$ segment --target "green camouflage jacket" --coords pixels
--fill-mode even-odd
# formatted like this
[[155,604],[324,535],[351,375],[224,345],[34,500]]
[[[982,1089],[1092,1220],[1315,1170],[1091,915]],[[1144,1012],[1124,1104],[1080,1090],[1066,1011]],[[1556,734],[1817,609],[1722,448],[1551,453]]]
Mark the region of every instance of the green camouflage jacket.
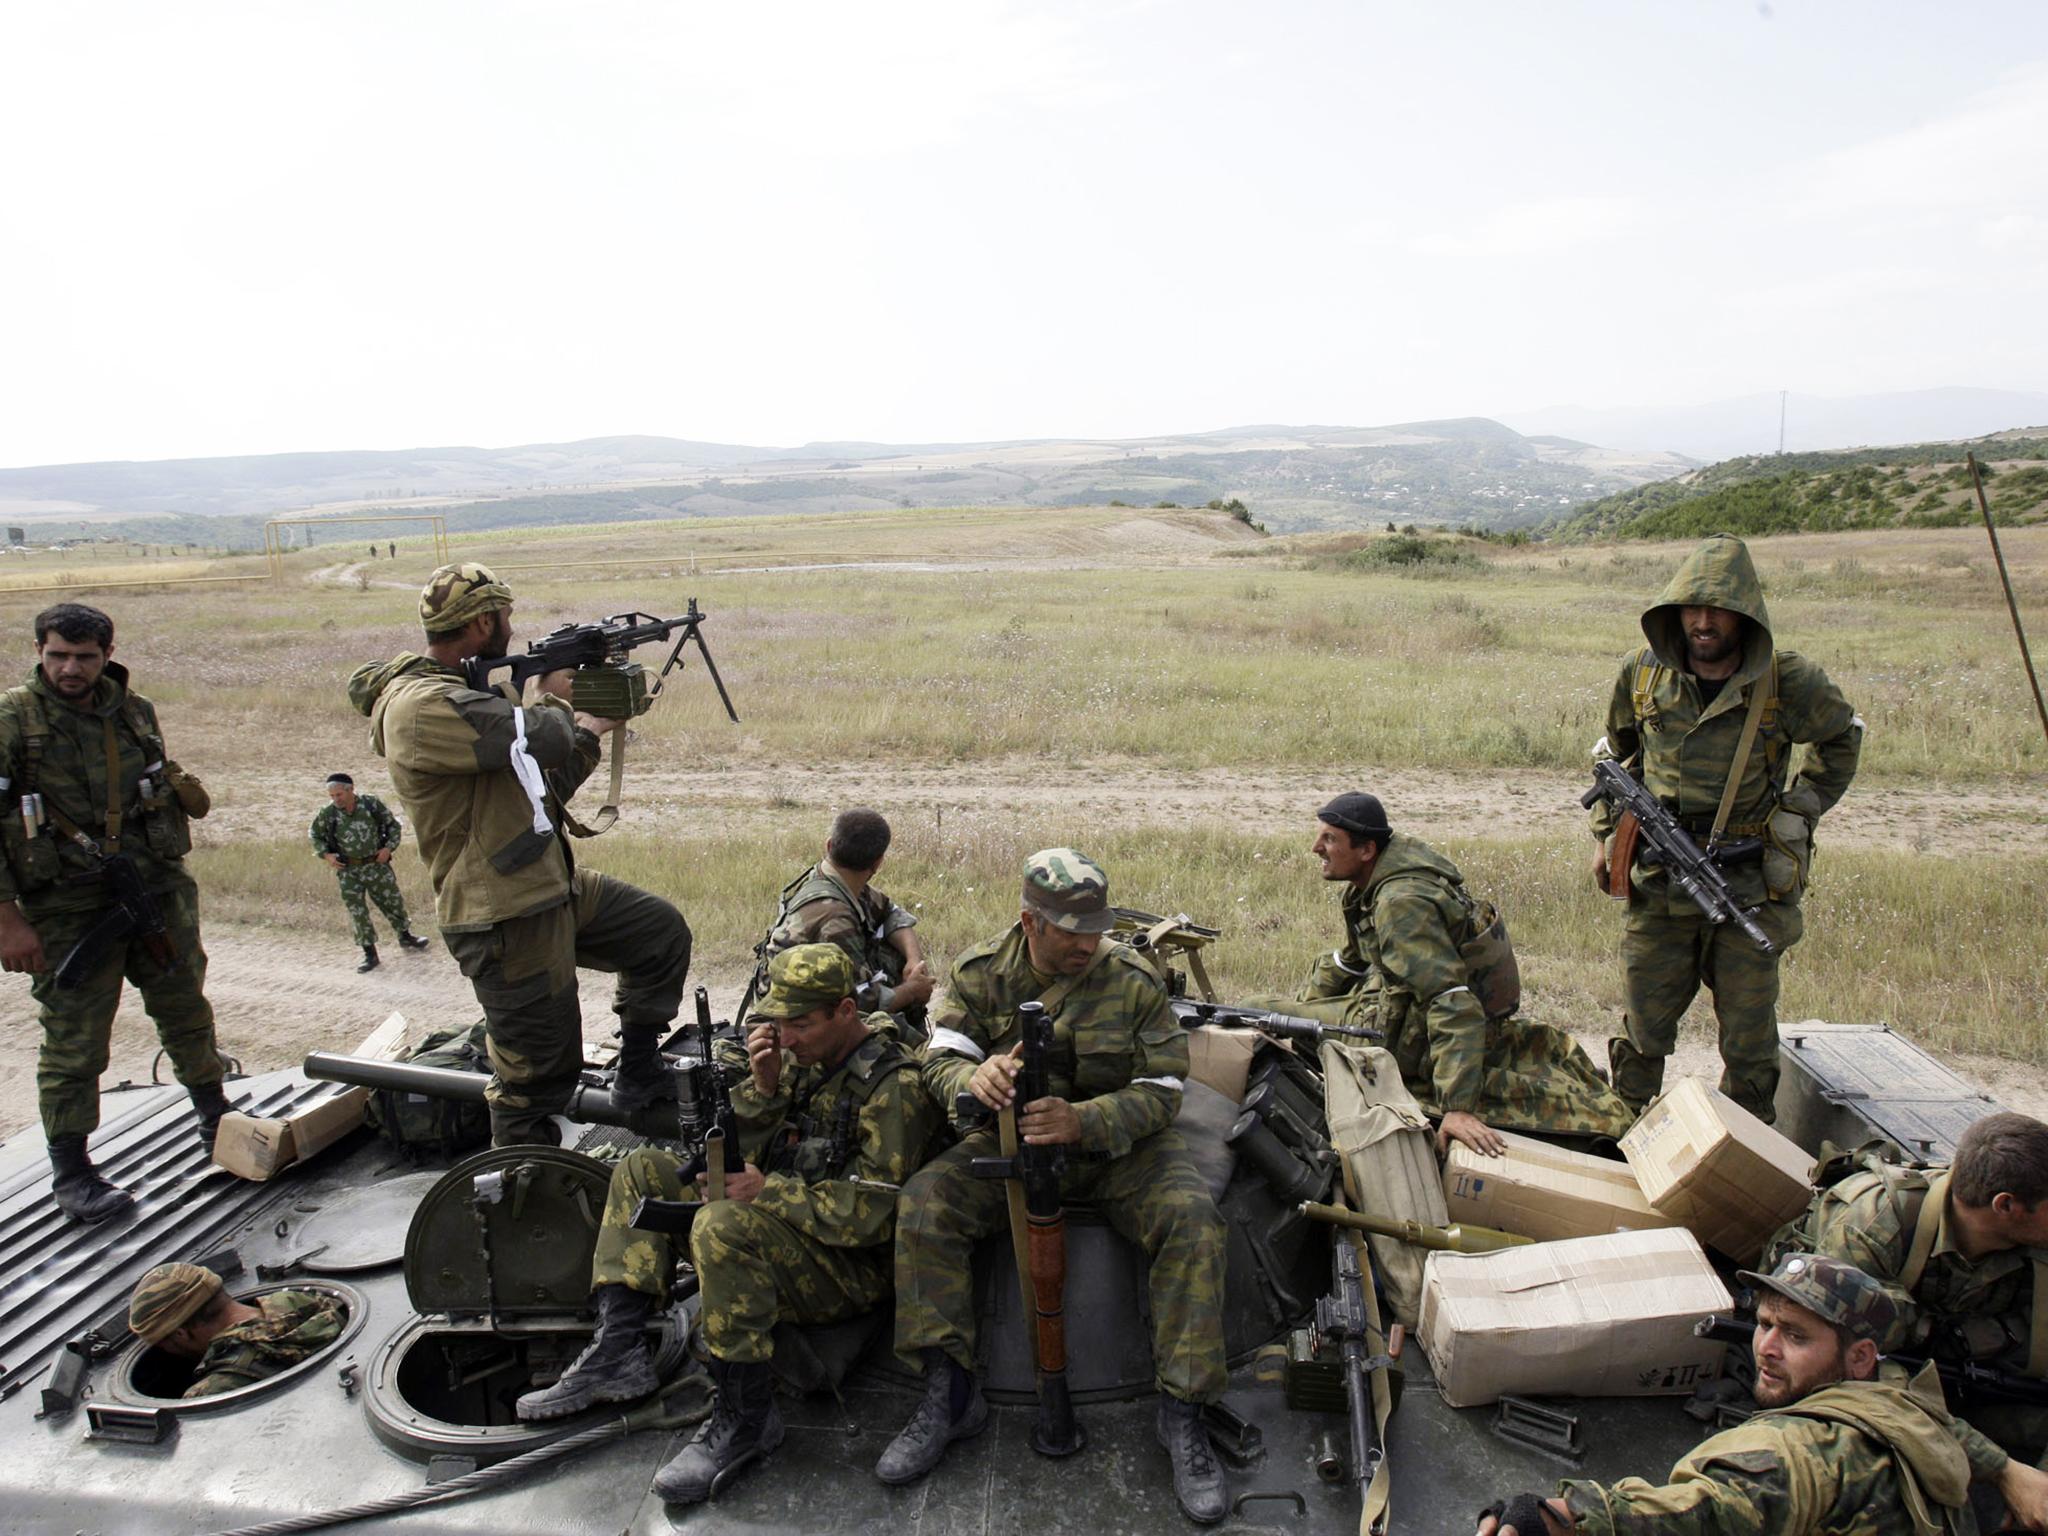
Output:
[[[1173,1124],[1191,1065],[1187,1036],[1170,1009],[1164,984],[1136,950],[1105,936],[1093,965],[1051,1010],[1055,1043],[1050,1092],[1074,1104],[1082,1126],[1081,1150],[1114,1156]],[[1031,967],[1021,922],[1000,938],[968,949],[953,964],[945,1003],[935,1015],[924,1062],[924,1079],[938,1104],[949,1110],[987,1054],[1008,1051],[1017,1041],[1016,1005],[1042,998],[1056,983]]]
[[943,1119],[922,1080],[915,1060],[897,1040],[895,1023],[885,1012],[867,1015],[870,1034],[837,1068],[800,1067],[786,1054],[776,1094],[764,1097],[754,1083],[742,1044],[722,1040],[716,1049],[730,1076],[730,1090],[745,1160],[764,1170],[765,1184],[753,1203],[826,1247],[873,1248],[893,1241],[897,1191],[922,1164]]
[[1474,1112],[1482,1093],[1487,1020],[1459,949],[1476,928],[1475,903],[1465,890],[1462,875],[1449,860],[1412,836],[1396,833],[1387,842],[1365,887],[1347,886],[1341,903],[1348,938],[1335,963],[1345,972],[1376,977],[1380,988],[1379,1025],[1411,1091],[1439,1112]]
[[0,900],[20,899],[28,917],[95,909],[106,902],[92,859],[47,821],[36,838],[27,838],[19,805],[28,776],[27,743],[39,719],[44,743],[34,777],[46,807],[62,812],[81,830],[105,846],[107,822],[107,723],[112,724],[118,764],[118,849],[132,856],[147,887],[160,890],[181,879],[182,859],[190,844],[186,815],[165,776],[183,774],[167,756],[153,705],[129,689],[126,668],[109,661],[87,708],[74,707],[48,688],[36,667],[25,685],[0,694],[0,838]]
[[228,1327],[210,1341],[195,1371],[195,1383],[182,1395],[189,1399],[234,1391],[275,1374],[310,1357],[339,1337],[347,1321],[345,1309],[333,1298],[312,1291],[286,1290],[261,1295],[255,1302],[263,1317]]
[[[446,932],[476,931],[554,906],[569,896],[572,861],[559,827],[560,809],[599,761],[600,745],[594,733],[575,727],[570,706],[548,696],[522,708],[502,693],[471,690],[459,670],[411,653],[358,669],[348,682],[350,701],[371,720],[371,745],[390,765],[392,780],[410,818],[436,897],[437,923]],[[538,812],[514,762],[530,763],[544,802]]]
[[[902,954],[887,942],[889,935],[916,926],[916,918],[871,885],[857,896],[837,875],[820,862],[797,877],[781,893],[778,916],[757,952],[762,966],[776,954],[797,944],[834,943],[853,959],[863,982],[879,973],[889,982],[900,981]],[[890,1007],[892,988],[884,987],[879,1000],[883,1009]]]
[[397,819],[378,797],[358,793],[354,813],[345,813],[333,802],[321,809],[312,820],[308,836],[317,855],[337,854],[349,858],[360,859],[373,856],[380,849],[396,850],[402,843],[402,829]]
[[[1723,835],[1766,837],[1766,859],[1726,869],[1737,899],[1748,905],[1771,899],[1797,901],[1810,864],[1812,823],[1838,802],[1855,776],[1864,724],[1817,663],[1775,647],[1762,587],[1745,544],[1729,535],[1715,535],[1687,558],[1640,622],[1649,645],[1623,662],[1609,705],[1603,741],[1594,752],[1625,763],[1641,754],[1637,777],[1702,841],[1711,827],[1727,782],[1754,689],[1776,680]],[[1743,616],[1743,662],[1711,703],[1703,704],[1698,681],[1685,670],[1686,648],[1678,610],[1686,605],[1722,607]],[[1662,872],[1638,868],[1634,879],[1640,899],[1675,915],[1697,910]],[[1604,838],[1613,832],[1614,811],[1602,800],[1593,809],[1593,833]],[[1799,772],[1786,784],[1792,746],[1807,744]]]
[[1709,1438],[1675,1465],[1670,1482],[1660,1487],[1632,1477],[1610,1486],[1574,1479],[1559,1486],[1585,1536],[1869,1536],[1973,1536],[1977,1528],[1967,1503],[1971,1472],[1933,1372],[1927,1368],[1909,1384],[1881,1381],[1840,1383]]

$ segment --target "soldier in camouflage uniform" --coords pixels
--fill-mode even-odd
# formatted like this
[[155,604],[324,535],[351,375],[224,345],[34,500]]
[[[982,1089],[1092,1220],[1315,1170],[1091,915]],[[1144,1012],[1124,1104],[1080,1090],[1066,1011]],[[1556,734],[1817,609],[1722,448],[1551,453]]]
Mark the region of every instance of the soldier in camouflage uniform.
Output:
[[1766,1274],[1745,1272],[1739,1278],[1763,1290],[1754,1345],[1758,1415],[1707,1440],[1677,1463],[1669,1483],[1657,1487],[1632,1477],[1610,1486],[1574,1479],[1560,1483],[1560,1496],[1544,1500],[1530,1493],[1492,1507],[1479,1519],[1480,1536],[1572,1532],[1595,1536],[1738,1536],[1973,1536],[1977,1528],[1967,1500],[1972,1479],[1994,1483],[2029,1529],[2042,1529],[2048,1475],[2014,1464],[1998,1469],[1977,1466],[1960,1441],[1932,1366],[1912,1378],[1880,1374],[1879,1342],[1898,1324],[1891,1300],[1874,1280],[1848,1264],[1796,1255]]
[[487,1091],[494,1146],[558,1141],[550,1116],[565,1108],[583,1062],[578,966],[619,974],[614,1000],[622,1042],[612,1096],[623,1109],[642,1108],[674,1090],[658,1044],[679,1006],[690,955],[690,933],[673,904],[619,881],[576,868],[562,829],[563,807],[597,763],[601,737],[621,722],[574,712],[568,701],[573,673],[566,669],[538,678],[534,702],[522,707],[508,693],[470,689],[461,664],[469,658],[505,656],[512,638],[510,591],[483,566],[465,562],[436,569],[420,596],[426,650],[359,668],[349,681],[350,702],[371,720],[371,747],[387,759],[435,891],[438,927],[484,1010],[493,1076]]
[[[1638,1112],[1658,1093],[1680,1019],[1703,983],[1713,996],[1724,1068],[1720,1091],[1767,1122],[1773,1121],[1779,1045],[1776,1022],[1780,958],[1804,933],[1800,904],[1812,857],[1814,824],[1847,790],[1858,764],[1864,724],[1816,662],[1776,649],[1759,578],[1742,540],[1716,534],[1690,555],[1640,622],[1648,645],[1623,662],[1595,756],[1623,761],[1703,847],[1718,827],[1723,839],[1763,839],[1761,858],[1723,866],[1729,885],[1777,949],[1767,956],[1732,924],[1712,924],[1660,867],[1633,866],[1622,949],[1626,1034],[1609,1042],[1614,1089]],[[1603,800],[1593,811],[1595,881],[1606,890],[1616,817]],[[1802,742],[1808,750],[1788,785],[1791,747]],[[1747,733],[1754,742],[1735,764]]]
[[[965,1091],[996,1112],[1014,1101],[1018,1004],[1037,999],[1055,1027],[1050,1097],[1016,1107],[1018,1133],[1026,1143],[1068,1147],[1063,1192],[1095,1202],[1113,1226],[1147,1253],[1160,1437],[1172,1460],[1177,1499],[1192,1519],[1213,1523],[1227,1511],[1223,1479],[1198,1411],[1226,1385],[1221,1318],[1225,1264],[1225,1225],[1173,1126],[1190,1066],[1189,1044],[1155,972],[1135,950],[1105,937],[1115,923],[1101,866],[1070,848],[1035,853],[1025,863],[1020,921],[999,939],[971,948],[957,959],[927,1047],[923,1075],[937,1102],[948,1107]],[[926,1398],[878,1462],[877,1475],[892,1485],[914,1481],[936,1466],[949,1442],[979,1433],[988,1419],[974,1365],[973,1246],[1005,1224],[1006,1194],[1001,1182],[973,1177],[971,1160],[997,1151],[996,1131],[984,1127],[941,1154],[908,1184],[901,1203],[896,1242],[896,1352],[925,1371]]]
[[[111,1030],[124,979],[137,987],[178,1081],[185,1086],[199,1115],[201,1142],[209,1148],[227,1106],[211,1008],[203,992],[207,958],[200,942],[197,889],[182,860],[190,845],[188,818],[204,815],[210,803],[202,785],[168,758],[154,707],[129,688],[127,670],[113,660],[113,622],[96,608],[67,602],[46,610],[34,621],[38,664],[27,682],[0,697],[0,966],[29,974],[42,1029],[37,1077],[41,1117],[54,1172],[53,1199],[70,1220],[94,1223],[131,1206],[132,1197],[100,1176],[87,1155],[87,1137],[99,1124],[98,1080],[108,1066]],[[74,986],[59,986],[55,972],[78,943],[113,914],[114,901],[98,873],[101,854],[126,856],[163,913],[163,941],[130,932],[105,937]]]
[[[2048,1283],[2048,1124],[2003,1111],[1979,1119],[1963,1132],[1949,1168],[1911,1169],[1870,1159],[1818,1193],[1805,1215],[1778,1231],[1766,1249],[1767,1259],[1805,1252],[1853,1263],[1883,1285],[1899,1314],[1899,1331],[1884,1346],[1961,1363],[1975,1362],[2038,1378],[2048,1377],[2048,1317],[2039,1308]],[[2048,1465],[2048,1407],[1986,1401],[1970,1406],[1965,1440],[1974,1462],[1996,1467],[2010,1455]]]
[[755,952],[761,961],[749,990],[751,997],[764,985],[767,961],[792,945],[821,942],[838,944],[854,962],[863,982],[874,981],[875,1007],[895,1015],[905,1029],[906,1044],[922,1043],[926,1006],[935,984],[915,931],[916,917],[871,885],[892,838],[888,821],[872,809],[858,808],[839,813],[830,828],[823,859],[790,882],[782,891],[777,919]]
[[[712,1416],[654,1480],[655,1490],[672,1503],[701,1502],[740,1468],[782,1441],[769,1366],[777,1323],[828,1324],[870,1311],[888,1298],[897,1196],[943,1122],[888,1014],[861,1015],[853,996],[858,980],[853,962],[835,945],[811,943],[777,954],[744,1047],[721,1041],[718,1053],[728,1068],[745,1166],[727,1177],[725,1199],[705,1205],[693,1221],[688,1242],[702,1297],[702,1335],[716,1388]],[[555,1385],[519,1399],[519,1417],[536,1421],[645,1395],[657,1386],[643,1331],[651,1314],[666,1302],[674,1258],[670,1238],[629,1225],[641,1198],[685,1199],[677,1156],[645,1146],[631,1153],[613,1174],[594,1257],[593,1286],[601,1326],[590,1347]]]
[[336,869],[343,904],[351,920],[355,940],[365,955],[359,974],[376,969],[380,963],[366,900],[373,900],[394,928],[402,949],[425,950],[429,942],[410,933],[409,919],[391,861],[403,838],[399,822],[378,797],[356,793],[351,775],[334,772],[325,781],[331,803],[316,814],[308,833],[315,853]]
[[131,1299],[130,1328],[138,1337],[174,1356],[196,1361],[193,1384],[181,1395],[188,1399],[213,1396],[249,1386],[313,1356],[339,1338],[347,1322],[346,1310],[336,1298],[311,1291],[289,1289],[264,1293],[248,1303],[226,1294],[221,1278],[212,1271],[185,1263],[160,1264],[143,1277]]
[[1505,1148],[1496,1128],[1620,1137],[1635,1118],[1565,1032],[1515,1017],[1520,998],[1519,974],[1503,921],[1490,905],[1471,896],[1456,865],[1412,836],[1393,832],[1378,798],[1354,791],[1337,797],[1319,811],[1314,852],[1327,882],[1344,882],[1345,945],[1317,961],[1298,998],[1264,1003],[1272,1008],[1381,1030],[1410,1090],[1429,1113],[1440,1116],[1439,1149],[1456,1140],[1492,1156]]

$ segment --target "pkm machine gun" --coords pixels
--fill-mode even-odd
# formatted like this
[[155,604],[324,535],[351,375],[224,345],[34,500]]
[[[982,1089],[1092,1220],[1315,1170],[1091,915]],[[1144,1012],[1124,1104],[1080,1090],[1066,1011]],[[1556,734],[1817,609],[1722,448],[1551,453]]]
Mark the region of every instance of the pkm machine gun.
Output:
[[1661,802],[1617,761],[1595,761],[1593,786],[1580,800],[1589,810],[1596,801],[1606,800],[1623,819],[1622,833],[1617,836],[1614,877],[1617,893],[1625,898],[1628,865],[1633,861],[1632,839],[1627,836],[1627,824],[1632,818],[1638,839],[1648,847],[1639,860],[1646,864],[1659,864],[1712,924],[1732,922],[1765,954],[1776,953],[1776,946],[1755,921],[1751,910],[1739,906],[1723,872],[1723,866],[1746,862],[1761,855],[1762,839],[1744,838],[1700,848]]
[[1333,1243],[1333,1289],[1316,1303],[1311,1336],[1311,1350],[1320,1357],[1325,1344],[1336,1344],[1341,1354],[1349,1434],[1349,1474],[1363,1496],[1384,1455],[1372,1406],[1371,1374],[1391,1367],[1401,1354],[1405,1330],[1397,1323],[1388,1334],[1384,1352],[1370,1353],[1378,1341],[1371,1325],[1363,1287],[1369,1283],[1362,1271],[1356,1243],[1340,1239]]
[[1345,1039],[1377,1044],[1385,1039],[1381,1032],[1362,1026],[1323,1022],[1315,1019],[1265,1010],[1176,998],[1170,1004],[1183,1028],[1251,1028],[1281,1038],[1300,1041],[1319,1047],[1326,1039]]

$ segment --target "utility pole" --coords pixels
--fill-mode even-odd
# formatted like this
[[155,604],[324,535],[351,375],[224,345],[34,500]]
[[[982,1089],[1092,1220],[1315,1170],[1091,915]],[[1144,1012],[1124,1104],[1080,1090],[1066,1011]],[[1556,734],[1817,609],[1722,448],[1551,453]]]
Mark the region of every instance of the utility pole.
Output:
[[1788,391],[1781,389],[1781,404],[1780,427],[1777,452],[1780,457],[1785,453],[1785,432]]

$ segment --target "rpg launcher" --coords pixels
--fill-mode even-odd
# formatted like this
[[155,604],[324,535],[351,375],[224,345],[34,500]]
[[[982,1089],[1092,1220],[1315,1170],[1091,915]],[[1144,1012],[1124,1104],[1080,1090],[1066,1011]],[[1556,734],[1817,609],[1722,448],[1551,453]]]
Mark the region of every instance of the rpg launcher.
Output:
[[1401,1218],[1390,1218],[1305,1200],[1298,1205],[1299,1212],[1311,1220],[1392,1238],[1412,1246],[1438,1251],[1474,1254],[1493,1252],[1505,1248],[1530,1244],[1534,1240],[1520,1235],[1476,1225],[1435,1226]]
[[[1010,1228],[1024,1312],[1033,1317],[1039,1408],[1030,1443],[1042,1455],[1061,1458],[1082,1449],[1086,1437],[1074,1416],[1067,1377],[1063,1306],[1067,1267],[1061,1181],[1066,1165],[1066,1149],[1058,1145],[1033,1146],[1019,1142],[1016,1108],[1050,1096],[1050,1059],[1055,1029],[1042,1003],[1020,1003],[1017,1012],[1022,1048],[1013,1104],[998,1113],[1000,1156],[972,1159],[973,1176],[1006,1180]],[[955,1111],[964,1126],[988,1114],[985,1105],[964,1093]]]
[[[1722,867],[1747,862],[1761,856],[1762,839],[1744,838],[1700,848],[1664,805],[1618,762],[1603,759],[1594,763],[1594,785],[1580,800],[1588,808],[1605,799],[1619,815],[1609,892],[1625,899],[1628,894],[1628,871],[1632,863],[1663,866],[1671,879],[1712,923],[1733,922],[1764,954],[1776,953],[1776,946],[1754,919],[1753,912],[1737,903]],[[1646,846],[1637,854],[1637,841]]]

